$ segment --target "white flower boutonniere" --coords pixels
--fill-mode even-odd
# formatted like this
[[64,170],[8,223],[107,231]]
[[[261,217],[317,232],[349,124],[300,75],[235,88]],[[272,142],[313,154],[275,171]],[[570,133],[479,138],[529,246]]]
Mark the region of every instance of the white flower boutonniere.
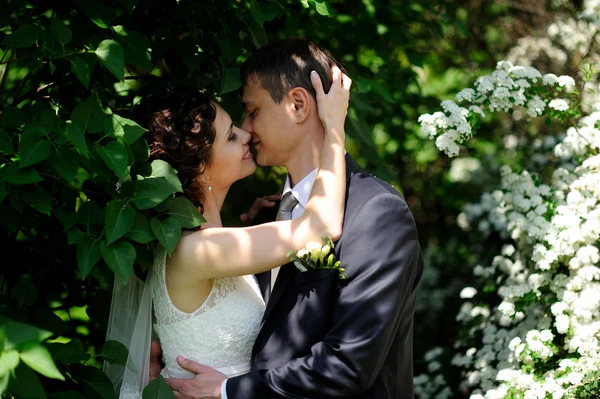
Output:
[[288,257],[293,261],[295,266],[302,272],[318,269],[336,269],[339,273],[340,279],[345,279],[346,277],[344,273],[345,269],[341,267],[341,262],[336,260],[333,253],[334,245],[330,237],[322,238],[322,243],[314,242],[309,242],[306,247],[296,252],[292,251],[288,252]]

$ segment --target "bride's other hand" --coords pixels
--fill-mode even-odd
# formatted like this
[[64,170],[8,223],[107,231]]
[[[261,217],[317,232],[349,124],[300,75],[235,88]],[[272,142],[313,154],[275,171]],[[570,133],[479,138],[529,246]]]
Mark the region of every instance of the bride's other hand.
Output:
[[270,208],[274,207],[277,203],[276,201],[281,201],[281,194],[275,194],[257,198],[254,202],[250,210],[246,213],[240,215],[240,219],[242,223],[246,226],[251,225],[254,220],[259,213],[265,208]]
[[319,116],[327,131],[334,129],[339,133],[343,134],[344,123],[347,115],[350,91],[352,80],[340,70],[337,66],[332,66],[332,84],[327,94],[324,91],[321,79],[316,71],[311,71],[311,81],[316,92],[317,105]]

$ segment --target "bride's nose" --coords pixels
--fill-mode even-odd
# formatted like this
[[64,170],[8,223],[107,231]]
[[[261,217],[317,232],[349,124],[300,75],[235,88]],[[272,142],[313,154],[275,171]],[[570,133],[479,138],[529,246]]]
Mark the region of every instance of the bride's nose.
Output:
[[243,129],[239,129],[241,130],[242,141],[244,145],[248,144],[250,141],[252,137],[252,134],[247,131]]

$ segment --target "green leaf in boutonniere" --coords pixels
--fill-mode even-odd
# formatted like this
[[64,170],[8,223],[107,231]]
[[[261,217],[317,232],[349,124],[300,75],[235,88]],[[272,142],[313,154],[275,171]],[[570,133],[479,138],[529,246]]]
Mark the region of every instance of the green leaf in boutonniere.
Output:
[[322,238],[322,243],[314,242],[309,242],[306,247],[295,252],[291,250],[288,254],[288,256],[295,266],[302,272],[310,270],[325,269],[333,269],[337,270],[341,279],[345,279],[346,277],[344,273],[345,269],[341,267],[341,262],[336,260],[333,252],[334,246],[331,237]]

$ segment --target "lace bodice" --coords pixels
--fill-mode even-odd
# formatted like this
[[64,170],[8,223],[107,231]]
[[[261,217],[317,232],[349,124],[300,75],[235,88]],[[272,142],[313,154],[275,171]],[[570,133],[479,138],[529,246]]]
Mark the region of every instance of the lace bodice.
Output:
[[180,355],[219,370],[229,377],[245,373],[250,369],[251,351],[258,332],[265,307],[255,276],[247,276],[215,279],[212,289],[204,303],[195,312],[187,313],[176,308],[171,301],[167,291],[165,272],[166,253],[162,251],[156,254],[155,263],[152,271],[153,275],[152,293],[155,316],[154,328],[159,337],[166,366],[161,373],[166,377],[186,378],[194,375],[181,368],[175,358]]

